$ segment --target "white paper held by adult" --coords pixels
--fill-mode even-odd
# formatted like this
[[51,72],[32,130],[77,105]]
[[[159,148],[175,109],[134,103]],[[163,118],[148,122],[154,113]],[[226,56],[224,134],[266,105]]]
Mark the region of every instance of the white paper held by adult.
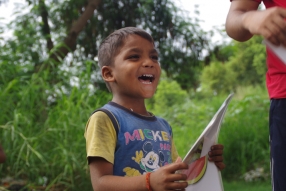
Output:
[[264,40],[264,42],[278,57],[279,58],[283,61],[284,64],[286,64],[286,47],[282,46],[283,45],[277,46],[273,44],[267,40]]

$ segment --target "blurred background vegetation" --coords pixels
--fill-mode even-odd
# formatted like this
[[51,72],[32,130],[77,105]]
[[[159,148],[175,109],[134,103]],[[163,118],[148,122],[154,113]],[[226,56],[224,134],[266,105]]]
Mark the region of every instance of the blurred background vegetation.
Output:
[[[220,131],[219,140],[225,147],[224,157],[227,167],[222,173],[226,191],[236,189],[238,183],[239,187],[248,185],[242,182],[257,182],[264,188],[270,189],[268,133],[268,112],[269,102],[264,80],[266,68],[265,61],[265,48],[260,37],[256,37],[245,43],[231,42],[219,44],[211,44],[211,35],[201,29],[199,20],[183,17],[179,8],[170,0],[128,0],[124,1],[76,0],[65,1],[59,0],[40,0],[36,1],[26,0],[23,10],[15,13],[17,17],[6,26],[0,24],[0,141],[7,155],[7,161],[0,165],[0,180],[11,185],[13,181],[26,185],[28,190],[91,190],[88,168],[86,160],[84,132],[85,124],[91,112],[112,99],[101,79],[96,57],[99,44],[108,34],[121,27],[136,26],[147,30],[154,38],[161,55],[160,60],[163,74],[155,96],[146,102],[150,111],[159,116],[166,118],[173,127],[175,142],[180,155],[184,156],[193,143],[203,130],[229,93],[234,91],[235,95],[230,104]],[[263,190],[258,186],[252,185],[244,190]],[[13,32],[9,38],[4,36],[8,30]],[[0,6],[7,1],[0,0]]]

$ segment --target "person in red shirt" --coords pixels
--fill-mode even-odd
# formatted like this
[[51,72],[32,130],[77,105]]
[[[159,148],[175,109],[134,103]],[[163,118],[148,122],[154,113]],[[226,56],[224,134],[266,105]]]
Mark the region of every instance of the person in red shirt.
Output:
[[[276,45],[281,45],[286,47],[286,0],[230,0],[231,4],[226,21],[226,31],[229,36],[234,39],[241,42],[249,40],[254,35],[260,35],[265,39]],[[271,152],[271,165],[272,183],[273,191],[286,191],[286,167],[284,164],[286,160],[286,119],[285,115],[286,111],[286,63],[284,63],[267,47],[267,65],[268,69],[266,75],[266,81],[269,97],[271,99],[269,117],[270,142]],[[267,9],[264,10],[258,10],[259,5],[262,1]]]
[[4,163],[6,159],[6,156],[0,144],[0,163]]

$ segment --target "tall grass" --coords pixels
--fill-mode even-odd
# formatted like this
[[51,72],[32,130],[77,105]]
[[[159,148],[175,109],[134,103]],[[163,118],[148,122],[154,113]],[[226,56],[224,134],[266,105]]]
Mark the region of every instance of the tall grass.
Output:
[[0,179],[9,176],[15,179],[25,180],[31,189],[40,186],[44,186],[45,190],[52,190],[56,187],[63,188],[60,190],[91,190],[91,187],[86,157],[84,133],[85,125],[92,111],[106,102],[111,96],[99,91],[92,93],[88,86],[70,87],[68,94],[62,83],[51,86],[46,78],[48,74],[33,74],[32,77],[22,80],[22,76],[17,76],[15,71],[15,78],[11,80],[1,81],[7,83],[0,83],[0,106],[1,110],[0,123],[0,142],[4,149],[7,156],[7,161],[0,165]]
[[227,167],[223,173],[224,176],[228,178],[233,178],[243,174],[248,171],[258,168],[263,168],[269,175],[269,142],[268,113],[270,103],[266,92],[264,93],[253,92],[252,94],[248,94],[242,100],[234,100],[227,111],[224,123],[220,134],[219,141],[225,144],[225,152],[224,156]]

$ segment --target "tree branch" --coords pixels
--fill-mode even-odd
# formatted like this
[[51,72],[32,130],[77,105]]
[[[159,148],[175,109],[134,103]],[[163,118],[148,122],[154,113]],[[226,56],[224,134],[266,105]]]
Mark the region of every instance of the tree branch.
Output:
[[46,8],[45,1],[46,0],[39,0],[39,7],[40,13],[42,20],[43,24],[42,28],[42,32],[47,42],[47,47],[50,52],[54,46],[51,38],[50,27],[48,23],[48,12]]
[[50,58],[54,60],[56,62],[53,64],[58,65],[61,60],[65,58],[65,57],[70,51],[74,51],[76,48],[76,41],[79,34],[84,28],[89,19],[93,16],[94,12],[94,11],[101,2],[101,0],[89,0],[89,1],[86,7],[85,6],[85,10],[78,20],[74,23],[69,32],[67,36],[64,41],[64,46],[59,47],[57,51],[56,49],[50,56]]

